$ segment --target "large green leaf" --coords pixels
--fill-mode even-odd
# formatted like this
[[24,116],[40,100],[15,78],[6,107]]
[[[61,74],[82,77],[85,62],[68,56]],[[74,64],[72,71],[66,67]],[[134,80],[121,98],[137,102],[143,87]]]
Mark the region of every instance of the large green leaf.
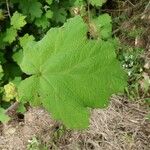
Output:
[[62,121],[67,127],[72,128],[77,128],[81,129],[87,127],[88,127],[89,117],[89,108],[103,107],[107,106],[109,97],[114,93],[123,91],[125,85],[126,85],[124,72],[122,70],[117,60],[116,59],[114,42],[110,41],[96,40],[91,40],[87,39],[88,27],[79,16],[78,16],[69,20],[65,23],[63,27],[50,29],[43,39],[38,42],[31,42],[30,47],[28,43],[28,45],[23,47],[23,53],[24,57],[20,66],[21,66],[22,71],[29,75],[29,77],[22,81],[19,87],[19,96],[21,101],[24,102],[29,101],[32,105],[36,105],[40,103],[50,112],[51,112],[54,118]]

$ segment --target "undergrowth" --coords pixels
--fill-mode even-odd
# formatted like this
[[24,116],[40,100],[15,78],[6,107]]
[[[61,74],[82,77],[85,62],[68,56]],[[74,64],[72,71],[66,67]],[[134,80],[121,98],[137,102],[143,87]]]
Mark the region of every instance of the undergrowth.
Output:
[[148,42],[149,36],[149,23],[148,19],[149,9],[149,2],[145,0],[136,1],[138,0],[123,1],[119,0],[120,1],[114,1],[113,6],[111,9],[104,9],[113,16],[113,34],[118,37],[120,41],[120,45],[118,50],[117,52],[118,58],[128,74],[128,85],[126,88],[126,94],[129,99],[134,101],[135,100],[141,100],[143,101],[149,99],[150,95],[150,86],[149,71],[147,59],[146,60],[148,54],[149,46],[149,40]]
[[[149,14],[150,2],[149,2],[145,0],[140,0],[142,1],[120,1],[117,6],[118,10],[119,11],[112,11],[108,12],[111,13],[114,19],[113,21],[114,25],[114,29],[113,33],[119,38],[121,44],[117,52],[118,56],[118,58],[122,64],[122,65],[128,74],[128,85],[125,89],[125,94],[128,99],[132,101],[136,101],[141,105],[146,106],[149,110],[150,102],[150,71],[149,73],[150,68],[149,53],[150,43],[149,39],[150,23],[148,18]],[[148,119],[150,115],[148,113],[147,117]]]

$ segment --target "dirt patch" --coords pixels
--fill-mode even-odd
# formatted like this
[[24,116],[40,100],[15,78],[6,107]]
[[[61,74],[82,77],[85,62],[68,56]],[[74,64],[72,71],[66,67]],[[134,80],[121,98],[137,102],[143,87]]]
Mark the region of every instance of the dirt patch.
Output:
[[31,109],[25,113],[24,118],[21,122],[16,120],[12,121],[8,124],[3,125],[1,134],[0,139],[0,150],[26,150],[30,140],[34,137],[36,137],[40,139],[41,136],[48,136],[48,140],[50,140],[52,135],[51,135],[54,129],[55,123],[50,117],[50,116],[47,112],[40,108],[33,108]]
[[39,142],[46,146],[48,150],[52,149],[63,150],[150,150],[150,123],[148,119],[149,112],[145,105],[138,102],[132,102],[120,97],[113,97],[110,105],[107,109],[103,110],[99,109],[95,109],[92,113],[91,117],[90,126],[88,130],[80,132],[67,131],[60,137],[53,142],[54,131],[54,127],[57,124],[50,117],[47,112],[42,109],[36,108],[30,109],[25,115],[24,122],[12,122],[4,126],[3,127],[2,135],[0,137],[0,150],[27,150],[27,145],[29,145],[29,141],[35,136]]
[[[67,150],[122,150],[149,150],[150,148],[150,124],[149,120],[147,120],[148,111],[146,111],[145,106],[140,106],[139,102],[133,102],[127,101],[124,99],[118,97],[114,97],[111,103],[111,104],[108,109],[104,110],[97,109],[92,112],[90,128],[85,132],[81,133],[77,132],[72,132],[70,136],[66,135],[66,141],[69,143],[65,147],[63,142],[64,140],[64,136],[60,141],[60,146],[59,144],[60,149]],[[62,141],[62,146],[61,144]]]

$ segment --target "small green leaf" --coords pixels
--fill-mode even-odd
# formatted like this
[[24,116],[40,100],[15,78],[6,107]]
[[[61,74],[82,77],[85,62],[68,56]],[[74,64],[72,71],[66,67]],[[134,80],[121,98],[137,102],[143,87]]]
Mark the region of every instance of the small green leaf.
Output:
[[37,26],[43,28],[41,29],[45,29],[50,26],[50,22],[49,21],[45,15],[42,15],[41,18],[37,18],[35,22],[35,23]]
[[4,40],[3,38],[4,42],[8,42],[10,45],[14,40],[15,42],[15,40],[17,36],[17,30],[12,27],[11,27],[7,29],[5,35]]
[[23,27],[26,23],[25,18],[27,17],[25,16],[24,16],[16,11],[11,18],[11,25],[12,25],[14,29],[18,30],[22,29],[20,28]]
[[65,9],[66,8],[62,8],[58,9],[60,8],[55,8],[55,10],[53,16],[53,20],[58,23],[61,22],[59,23],[64,23],[66,20],[67,13]]
[[103,39],[107,39],[111,37],[112,35],[112,21],[111,17],[107,14],[102,14],[104,15],[101,15],[98,17],[94,19],[93,19],[92,23],[93,22],[95,27],[97,31],[98,36]]
[[7,102],[9,102],[11,100],[16,99],[18,95],[16,87],[13,83],[9,82],[8,84],[4,85],[4,90],[5,92],[4,93],[3,100]]
[[53,0],[46,0],[46,1],[50,6],[52,4]]
[[100,7],[105,3],[106,3],[107,0],[89,0],[90,3],[94,6],[100,6]]
[[5,114],[5,109],[4,109],[0,107],[0,121],[3,123],[7,123],[10,119],[10,117],[9,116]]
[[53,12],[51,10],[47,10],[49,11],[46,11],[46,18],[47,18],[51,19],[53,16]]

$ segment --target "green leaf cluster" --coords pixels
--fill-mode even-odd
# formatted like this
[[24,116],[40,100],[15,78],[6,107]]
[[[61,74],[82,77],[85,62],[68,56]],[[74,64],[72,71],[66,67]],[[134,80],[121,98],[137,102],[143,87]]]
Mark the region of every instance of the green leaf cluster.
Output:
[[17,31],[21,29],[26,23],[25,19],[26,17],[16,11],[11,18],[11,22],[10,20],[11,25],[6,31],[3,41],[4,39],[4,42],[8,42],[10,45],[14,40],[15,42],[15,40],[17,36]]

